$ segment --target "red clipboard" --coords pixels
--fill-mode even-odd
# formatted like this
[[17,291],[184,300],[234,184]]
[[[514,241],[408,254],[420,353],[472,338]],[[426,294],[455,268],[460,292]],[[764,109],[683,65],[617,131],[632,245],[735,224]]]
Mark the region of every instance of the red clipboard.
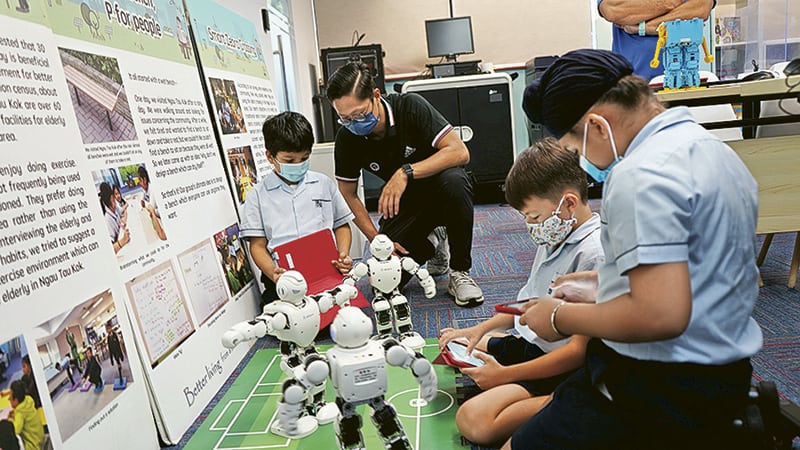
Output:
[[528,298],[530,299],[519,300],[511,302],[499,304],[495,305],[495,310],[500,313],[504,313],[516,315],[521,315],[524,313],[520,308],[521,306],[526,304],[534,298]]
[[[287,270],[296,270],[304,276],[308,285],[308,295],[314,295],[334,288],[342,283],[344,277],[330,262],[338,258],[338,251],[336,247],[332,231],[327,228],[314,233],[275,247],[274,251],[275,261],[278,266]],[[332,322],[338,311],[339,307],[335,306],[320,316],[320,330]],[[359,290],[358,296],[350,302],[352,306],[363,308],[370,304]]]

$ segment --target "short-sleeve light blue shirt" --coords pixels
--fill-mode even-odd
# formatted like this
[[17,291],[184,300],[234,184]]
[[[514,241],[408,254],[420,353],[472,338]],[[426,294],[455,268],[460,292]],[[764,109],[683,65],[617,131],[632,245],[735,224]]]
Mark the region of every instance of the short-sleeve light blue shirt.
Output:
[[757,185],[751,174],[732,149],[697,124],[686,107],[676,107],[663,112],[649,122],[632,141],[622,160],[613,168],[605,184],[601,209],[602,226],[601,237],[606,261],[600,266],[598,302],[604,302],[631,291],[627,272],[640,265],[687,262],[691,280],[692,306],[690,322],[684,333],[676,338],[654,342],[624,343],[605,341],[608,346],[621,354],[643,360],[720,365],[751,356],[761,348],[762,332],[751,315],[757,296],[757,268],[755,262],[755,231],[757,216]]
[[[593,214],[590,218],[568,236],[564,243],[552,250],[546,245],[539,246],[527,282],[519,292],[517,298],[519,300],[535,297],[544,297],[550,294],[549,288],[552,281],[559,276],[574,272],[595,270],[603,260],[603,253],[600,238],[600,219],[597,214]],[[568,343],[570,339],[548,342],[540,338],[527,325],[519,324],[519,316],[514,316],[515,330],[529,342],[533,343],[546,352],[550,352]]]
[[290,186],[282,180],[272,171],[248,193],[244,205],[240,227],[241,238],[264,237],[268,240],[268,250],[273,257],[275,247],[323,229],[334,229],[351,221],[354,217],[333,180],[318,172],[308,171],[305,177],[298,184]]

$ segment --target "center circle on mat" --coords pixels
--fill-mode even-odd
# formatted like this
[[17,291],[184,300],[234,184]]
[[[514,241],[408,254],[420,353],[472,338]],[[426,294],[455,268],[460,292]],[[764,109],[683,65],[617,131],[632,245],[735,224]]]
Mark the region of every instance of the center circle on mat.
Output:
[[449,393],[442,390],[438,390],[438,395],[431,403],[419,398],[419,389],[409,389],[397,393],[387,399],[395,408],[398,416],[406,418],[429,417],[441,414],[450,409],[455,403],[454,397]]

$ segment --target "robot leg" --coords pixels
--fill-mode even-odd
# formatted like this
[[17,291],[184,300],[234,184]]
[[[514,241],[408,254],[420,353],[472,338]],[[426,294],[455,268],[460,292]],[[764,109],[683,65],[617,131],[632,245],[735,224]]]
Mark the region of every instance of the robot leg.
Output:
[[395,320],[398,336],[400,343],[413,349],[419,349],[424,346],[425,342],[421,335],[413,330],[413,324],[411,320],[411,313],[407,298],[398,292],[395,292],[391,298],[391,302],[394,312]]
[[322,425],[333,422],[339,414],[339,410],[335,403],[329,403],[324,400],[324,394],[329,371],[327,363],[323,356],[322,356],[312,349],[312,353],[307,354],[304,364],[304,370],[301,371],[302,377],[301,383],[308,386],[308,391],[307,410],[308,414],[316,417],[318,423]]
[[285,374],[290,378],[294,376],[293,373],[294,368],[300,365],[301,361],[299,356],[297,353],[297,346],[291,342],[285,341],[280,341],[280,348],[281,356],[280,367]]
[[341,414],[335,424],[336,437],[341,450],[364,450],[366,449],[361,431],[362,421],[355,408],[355,405],[345,401],[341,398],[337,398],[336,402],[339,407]]
[[313,416],[304,415],[304,407],[307,396],[306,392],[302,385],[292,378],[284,382],[282,389],[283,394],[281,400],[278,405],[278,421],[274,422],[271,427],[271,432],[282,437],[299,439],[312,434],[318,427],[317,421]]
[[394,450],[413,450],[413,449],[406,436],[403,428],[392,405],[384,401],[383,395],[375,398],[370,401],[370,405],[373,409],[372,420],[384,441],[384,448]]
[[376,292],[375,298],[373,300],[372,306],[376,321],[377,337],[381,339],[393,336],[392,335],[393,327],[393,320],[392,316],[393,314],[390,302],[381,294]]

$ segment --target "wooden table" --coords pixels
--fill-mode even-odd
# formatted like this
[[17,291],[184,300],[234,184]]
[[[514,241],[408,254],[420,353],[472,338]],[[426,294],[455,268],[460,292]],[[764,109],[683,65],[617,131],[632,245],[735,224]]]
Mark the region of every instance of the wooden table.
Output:
[[[671,106],[682,105],[695,106],[725,103],[743,103],[742,120],[702,123],[706,128],[713,129],[742,126],[743,140],[727,142],[738,154],[757,181],[759,189],[759,205],[757,234],[767,234],[758,259],[759,266],[763,261],[774,233],[797,232],[788,281],[789,288],[796,286],[798,268],[800,264],[800,135],[764,138],[754,138],[758,125],[800,122],[800,115],[759,118],[761,101],[800,96],[800,74],[788,78],[737,83],[715,86],[706,89],[657,93],[657,98]],[[787,92],[789,86],[799,84],[791,92]],[[736,180],[730,180],[732,188],[736,188]]]

